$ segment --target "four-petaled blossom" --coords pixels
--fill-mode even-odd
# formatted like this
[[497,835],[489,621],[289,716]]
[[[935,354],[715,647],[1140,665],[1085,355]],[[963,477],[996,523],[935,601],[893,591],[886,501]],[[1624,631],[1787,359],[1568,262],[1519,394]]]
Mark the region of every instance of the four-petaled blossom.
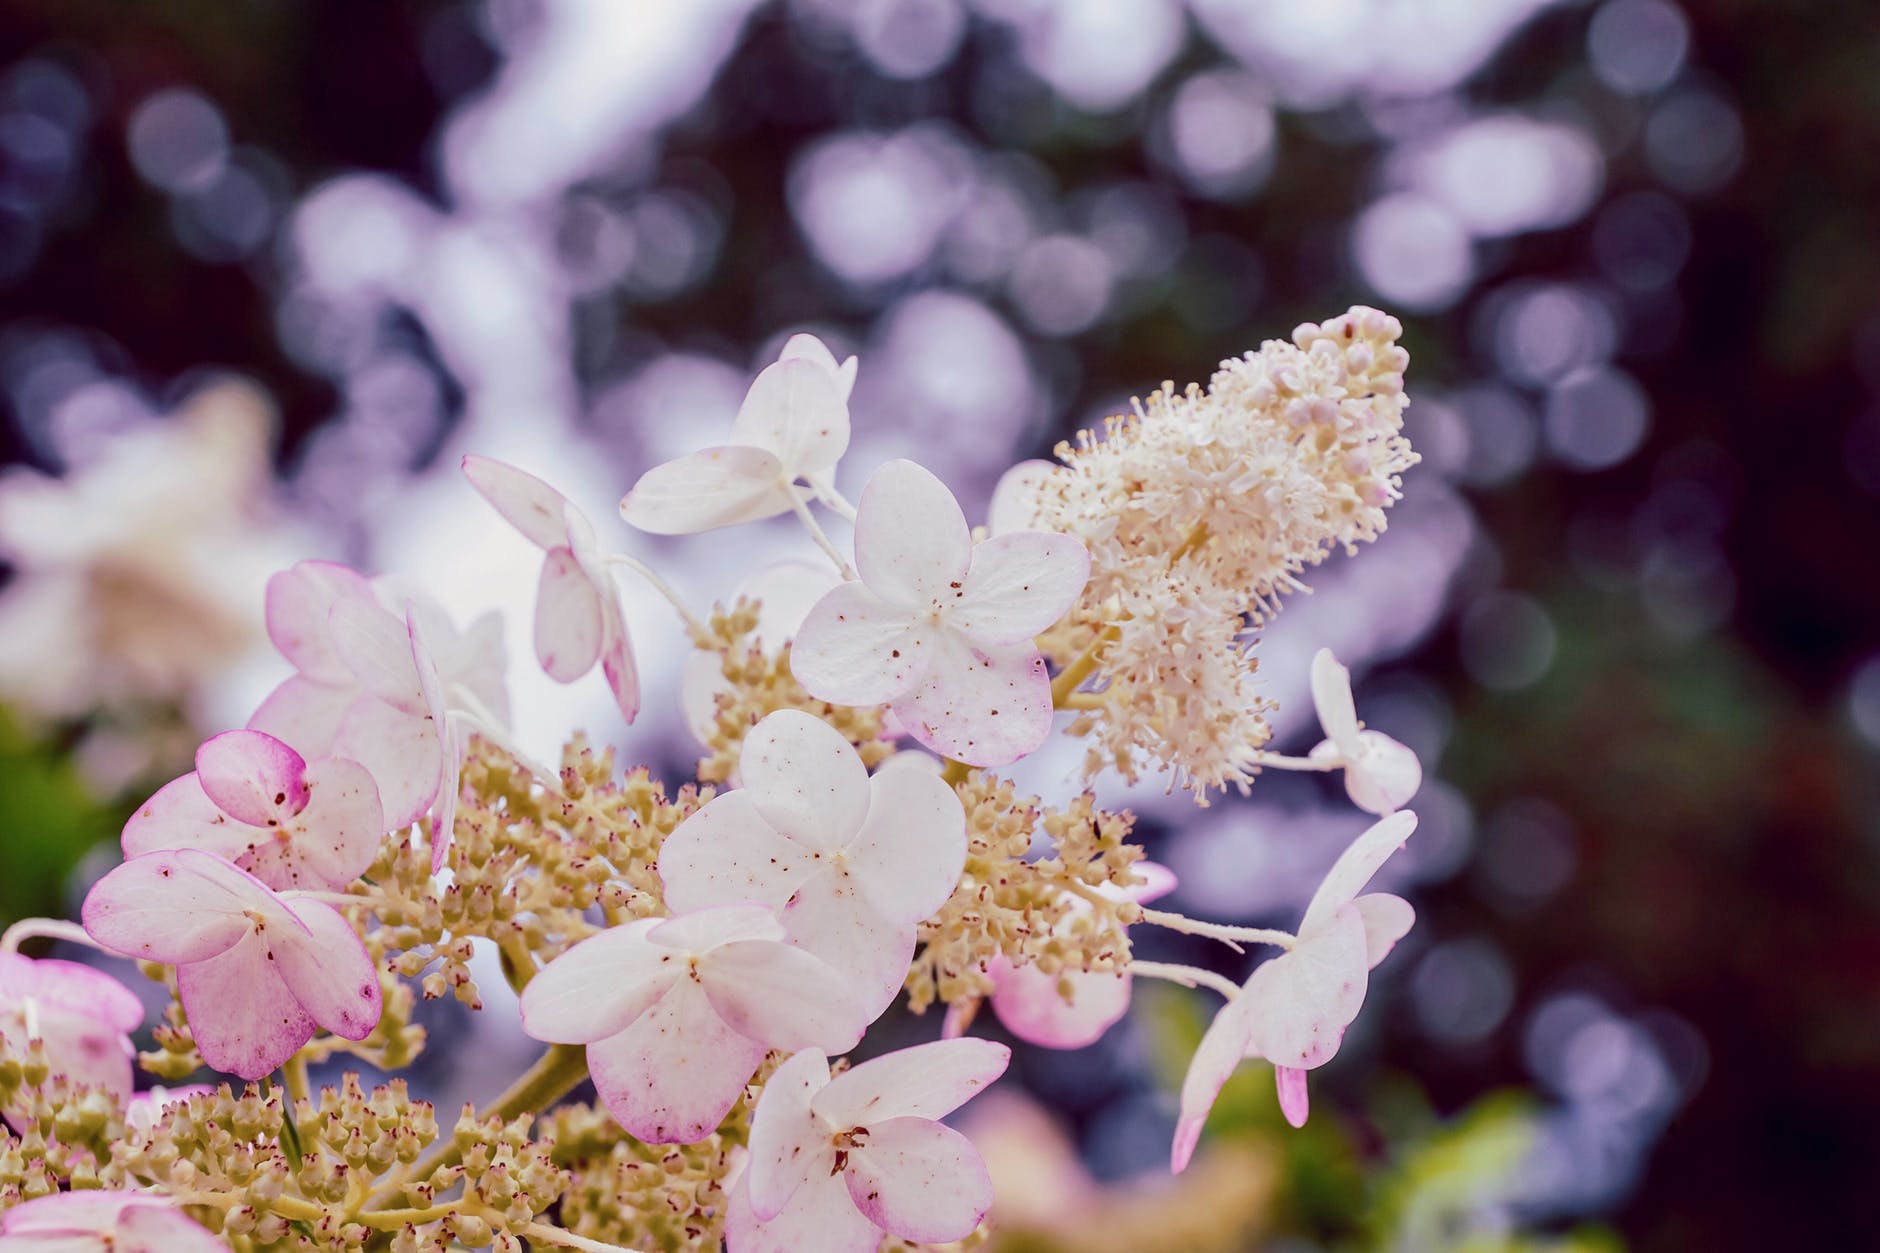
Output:
[[538,586],[534,630],[536,654],[544,672],[559,683],[572,683],[600,664],[618,707],[628,724],[636,718],[641,694],[633,651],[615,585],[599,551],[591,523],[561,493],[538,478],[499,461],[471,454],[463,459],[462,470],[471,483],[508,522],[546,554]]
[[820,600],[799,629],[792,653],[792,671],[807,691],[821,700],[850,705],[889,704],[912,736],[939,753],[979,767],[1007,764],[1036,749],[1049,734],[1053,705],[1046,666],[1032,639],[1058,621],[1075,603],[1089,575],[1089,555],[1076,538],[1039,531],[1008,532],[975,547],[964,516],[952,493],[930,472],[907,460],[886,463],[869,482],[858,508],[854,547],[860,580],[843,583]]
[[295,1054],[320,1027],[349,1040],[370,1036],[382,1013],[378,972],[358,934],[338,911],[318,901],[277,894],[257,877],[208,853],[188,848],[147,853],[119,865],[92,888],[81,909],[84,928],[101,946],[126,956],[175,966],[179,996],[201,1055],[214,1068],[251,1080],[265,1076]]
[[530,981],[520,999],[523,1029],[539,1041],[586,1045],[588,1064],[601,1101],[628,1132],[648,1143],[691,1143],[709,1135],[720,1123],[769,1049],[793,1050],[814,1045],[841,1052],[855,1045],[871,1020],[853,988],[827,963],[784,942],[784,929],[769,906],[747,902],[628,923],[590,937],[561,954]]
[[1421,785],[1421,767],[1413,749],[1378,731],[1363,729],[1356,716],[1348,669],[1338,662],[1329,649],[1320,649],[1313,659],[1310,677],[1312,694],[1318,716],[1327,738],[1312,749],[1308,757],[1317,762],[1336,762],[1343,766],[1347,794],[1360,809],[1383,816],[1404,806]]
[[236,730],[213,737],[198,747],[195,772],[172,781],[139,807],[123,829],[122,846],[126,858],[171,848],[195,848],[223,857],[276,889],[344,888],[371,866],[387,828],[372,775],[361,764],[340,757],[308,762],[284,742],[258,731]]
[[1304,1072],[1330,1061],[1364,1001],[1370,972],[1414,924],[1414,911],[1408,902],[1387,892],[1359,895],[1386,860],[1406,842],[1418,822],[1413,812],[1400,811],[1378,821],[1341,854],[1308,904],[1295,944],[1285,953],[1258,966],[1235,998],[1219,1012],[1197,1048],[1181,1090],[1180,1116],[1171,1156],[1173,1172],[1184,1170],[1217,1094],[1244,1057],[1262,1057],[1273,1062],[1281,1107],[1291,1125],[1303,1126],[1308,1114],[1308,1099]]
[[632,526],[653,534],[688,534],[770,517],[799,508],[798,479],[824,483],[847,448],[850,436],[847,396],[853,380],[852,365],[830,368],[834,357],[816,340],[817,355],[795,338],[786,347],[783,358],[763,370],[754,381],[733,424],[729,442],[661,464],[646,472],[620,502],[621,516]]
[[0,1214],[0,1253],[227,1253],[230,1245],[178,1211],[174,1198],[146,1193],[95,1189],[57,1193],[22,1202]]
[[684,821],[663,843],[658,861],[666,902],[677,911],[755,899],[779,910],[790,941],[847,975],[873,1018],[891,1002],[905,980],[918,924],[944,904],[958,883],[966,853],[965,817],[956,793],[935,774],[919,770],[883,768],[871,778],[850,742],[822,721],[802,711],[786,710],[767,715],[745,738],[738,767],[743,788],[720,795]]
[[[144,1020],[144,1007],[137,997],[112,977],[82,964],[52,959],[34,961],[14,952],[0,952],[0,1039],[22,1054],[31,1038],[42,1040],[53,1073],[65,1075],[71,1082],[103,1089],[122,1099],[130,1095],[133,1084],[133,1047],[129,1036]],[[17,1127],[21,1125],[19,1108],[0,1110]],[[15,1100],[23,1100],[30,1094],[21,1088]]]
[[[1115,973],[1067,969],[1047,973],[1037,962],[1015,967],[1001,954],[993,958],[985,971],[995,987],[988,1001],[1002,1024],[1016,1037],[1044,1048],[1078,1049],[1094,1043],[1128,1012],[1133,977],[1125,971]],[[1111,899],[1148,903],[1175,889],[1175,874],[1159,864],[1144,861],[1132,867],[1143,881],[1123,889],[1104,883],[1094,890]],[[947,1014],[942,1033],[950,1039],[963,1033],[974,1009],[956,1004]],[[1059,921],[1058,931],[1067,932],[1091,910],[1088,902],[1072,895],[1068,913]]]
[[978,1226],[993,1201],[992,1183],[980,1154],[964,1136],[936,1120],[960,1106],[1004,1072],[1011,1053],[1005,1046],[981,1039],[942,1040],[884,1055],[831,1078],[826,1056],[810,1049],[788,1059],[765,1085],[752,1118],[749,1163],[730,1197],[726,1231],[729,1253],[783,1253],[814,1248],[821,1253],[869,1253],[886,1233],[916,1243],[942,1243],[964,1238]]

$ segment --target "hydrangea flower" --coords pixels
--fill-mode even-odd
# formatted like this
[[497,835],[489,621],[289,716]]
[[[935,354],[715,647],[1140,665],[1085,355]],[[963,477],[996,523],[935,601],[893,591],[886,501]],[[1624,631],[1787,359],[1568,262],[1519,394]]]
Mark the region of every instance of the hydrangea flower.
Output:
[[[745,599],[758,602],[758,621],[751,640],[767,653],[790,641],[817,600],[842,580],[828,565],[792,559],[766,566],[738,584],[730,601]],[[686,726],[701,743],[710,743],[717,714],[717,697],[733,686],[724,674],[722,657],[716,650],[694,649],[682,666],[679,702]]]
[[1303,1127],[1309,1110],[1304,1072],[1330,1061],[1363,1002],[1370,970],[1381,962],[1414,923],[1414,908],[1402,898],[1385,892],[1359,895],[1386,860],[1406,842],[1418,823],[1414,812],[1400,811],[1378,821],[1341,854],[1308,904],[1295,944],[1288,951],[1257,966],[1237,997],[1220,1010],[1196,1050],[1182,1088],[1180,1117],[1172,1150],[1172,1171],[1179,1173],[1190,1159],[1204,1121],[1222,1087],[1244,1057],[1262,1057],[1273,1062],[1281,1107],[1290,1124]]
[[956,793],[933,772],[884,768],[871,778],[850,742],[822,721],[802,711],[786,710],[767,715],[746,737],[738,764],[743,788],[722,794],[685,820],[661,845],[659,869],[668,906],[680,911],[755,899],[779,910],[788,939],[850,977],[873,1017],[892,1001],[906,977],[917,925],[945,903],[959,880],[966,853],[965,817]]
[[371,866],[386,828],[373,777],[359,762],[330,757],[310,763],[282,741],[258,731],[236,730],[204,741],[196,753],[197,771],[172,781],[137,809],[122,831],[122,846],[126,858],[170,848],[197,848],[229,860],[275,889],[344,888]]
[[1089,558],[1081,543],[1071,537],[1036,531],[1008,532],[975,547],[963,513],[951,492],[930,472],[907,460],[886,463],[867,485],[858,508],[854,546],[860,579],[837,587],[818,602],[798,632],[792,653],[793,674],[818,699],[849,705],[889,704],[913,738],[945,755],[976,766],[1005,765],[1036,749],[1049,733],[1053,706],[1046,666],[1032,639],[1058,621],[1075,603],[1089,575]]
[[[0,1039],[19,1052],[34,1038],[42,1040],[54,1072],[64,1074],[70,1081],[103,1089],[122,1099],[130,1096],[133,1085],[133,1048],[129,1035],[142,1024],[145,1014],[141,1001],[117,980],[89,966],[55,959],[32,960],[16,952],[0,952]],[[17,1128],[21,1121],[18,1109],[0,1110]]]
[[381,992],[377,970],[358,934],[338,911],[318,901],[279,895],[253,875],[204,851],[174,848],[133,858],[102,877],[84,900],[83,927],[100,946],[128,957],[175,965],[179,996],[201,1055],[213,1068],[251,1080],[267,1075],[296,1053],[320,1027],[349,1040],[366,1039],[381,1018]]
[[853,378],[853,363],[832,369],[821,359],[834,360],[817,340],[815,353],[796,338],[786,347],[784,357],[758,374],[734,422],[729,442],[667,462],[647,471],[620,502],[621,516],[633,527],[653,534],[688,534],[775,516],[800,508],[797,480],[826,481],[849,444],[850,430],[847,397]]
[[538,587],[534,632],[535,652],[544,672],[559,683],[573,683],[599,663],[624,719],[631,724],[639,709],[640,687],[633,651],[614,582],[602,559],[591,524],[564,496],[542,480],[504,463],[471,454],[462,460],[462,470],[471,483],[508,522],[546,554]]
[[178,1211],[173,1198],[145,1193],[95,1189],[56,1193],[20,1203],[0,1214],[0,1253],[227,1253],[230,1245]]
[[1309,759],[1320,762],[1336,762],[1343,766],[1346,790],[1354,804],[1366,811],[1381,816],[1403,807],[1419,789],[1422,777],[1420,764],[1413,750],[1383,733],[1363,728],[1356,716],[1348,669],[1338,662],[1329,649],[1320,649],[1313,659],[1310,675],[1311,690],[1317,714],[1327,738],[1311,750]]
[[588,938],[560,955],[529,982],[520,998],[523,1029],[539,1041],[586,1045],[588,1064],[601,1101],[627,1131],[647,1143],[691,1143],[717,1128],[768,1050],[820,1046],[842,1051],[854,1046],[871,1020],[852,987],[827,963],[785,942],[784,929],[769,906],[745,902],[628,923]]
[[764,1087],[752,1119],[748,1164],[730,1198],[726,1231],[729,1253],[786,1253],[813,1248],[822,1253],[870,1253],[886,1234],[917,1243],[942,1243],[965,1238],[983,1219],[993,1200],[992,1181],[979,1154],[966,1137],[937,1121],[970,1099],[1005,1071],[1011,1051],[1001,1044],[978,1038],[937,1041],[884,1055],[831,1078],[827,1057],[808,1049],[786,1060]]

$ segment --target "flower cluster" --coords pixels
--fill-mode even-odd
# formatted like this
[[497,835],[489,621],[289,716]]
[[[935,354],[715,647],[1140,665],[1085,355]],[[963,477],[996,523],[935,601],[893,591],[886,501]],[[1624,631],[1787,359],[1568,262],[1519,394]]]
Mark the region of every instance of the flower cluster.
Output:
[[[82,924],[29,920],[0,943],[0,1251],[42,1247],[208,1249],[682,1248],[870,1250],[976,1239],[994,1187],[975,1146],[941,1120],[1003,1074],[1010,1050],[968,1033],[982,1003],[1020,1040],[1063,1049],[1091,1043],[1126,1013],[1135,978],[1209,985],[1227,997],[1185,1082],[1172,1165],[1185,1168],[1215,1093],[1244,1057],[1272,1062],[1286,1116],[1305,1120],[1305,1073],[1332,1058],[1377,964],[1412,925],[1410,905],[1365,885],[1414,828],[1415,754],[1358,721],[1345,667],[1321,652],[1310,683],[1326,739],[1305,758],[1268,753],[1248,636],[1326,550],[1374,537],[1413,457],[1400,435],[1403,361],[1394,320],[1359,309],[1223,367],[1209,391],[1162,392],[1048,469],[1024,466],[1004,483],[988,529],[975,531],[947,486],[911,460],[876,467],[855,507],[836,488],[857,364],[800,335],[755,380],[725,443],[647,470],[619,507],[632,527],[673,536],[793,513],[830,564],[763,570],[702,617],[633,556],[607,551],[589,518],[541,478],[477,455],[462,464],[471,486],[541,553],[532,650],[547,676],[568,684],[599,668],[627,723],[642,696],[615,570],[633,571],[677,610],[693,652],[683,674],[683,722],[706,749],[696,780],[673,789],[572,737],[557,767],[535,762],[509,739],[503,642],[492,618],[462,629],[417,587],[329,563],[301,562],[268,584],[266,632],[292,671],[242,727],[205,740],[191,772],[150,796],[122,830],[123,858],[86,896]],[[998,770],[1036,751],[1057,727],[1087,739],[1092,767],[1163,768],[1198,790],[1248,782],[1261,768],[1342,771],[1351,800],[1381,820],[1343,854],[1292,933],[1217,925],[1154,907],[1178,886],[1134,841],[1132,816],[1079,797],[1024,798]],[[367,1091],[353,1071],[316,1093],[307,1067],[337,1057],[396,1070],[423,1048],[415,996],[484,1004],[470,967],[480,946],[496,951],[541,1057],[504,1095],[466,1109],[449,1136],[399,1082]],[[91,967],[18,955],[31,936],[81,941],[139,962],[173,995],[144,1067],[173,1081],[202,1064],[248,1084],[131,1096],[139,999]],[[1138,959],[1132,943],[1149,926],[1280,949],[1238,986],[1207,970]],[[849,1066],[842,1058],[903,995],[914,1012],[945,1005],[939,1038]],[[824,533],[818,510],[853,523],[850,551]],[[591,1078],[596,1105],[558,1104]]]

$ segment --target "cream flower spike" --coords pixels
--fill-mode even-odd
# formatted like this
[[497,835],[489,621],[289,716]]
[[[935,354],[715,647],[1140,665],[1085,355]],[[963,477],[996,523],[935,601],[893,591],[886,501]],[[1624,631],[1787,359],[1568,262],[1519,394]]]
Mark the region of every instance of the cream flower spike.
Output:
[[1310,682],[1315,708],[1327,738],[1311,750],[1309,759],[1322,763],[1336,761],[1344,768],[1346,790],[1354,804],[1372,814],[1385,815],[1401,808],[1420,789],[1422,770],[1413,749],[1378,731],[1364,729],[1356,716],[1348,669],[1337,661],[1329,649],[1320,649],[1313,659]]

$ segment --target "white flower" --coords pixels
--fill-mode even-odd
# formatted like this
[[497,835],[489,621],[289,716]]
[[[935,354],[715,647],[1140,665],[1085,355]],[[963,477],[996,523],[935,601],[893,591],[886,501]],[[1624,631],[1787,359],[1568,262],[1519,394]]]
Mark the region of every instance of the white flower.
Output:
[[1311,689],[1319,720],[1328,738],[1313,748],[1308,756],[1314,761],[1339,763],[1344,772],[1346,790],[1354,803],[1369,813],[1384,815],[1400,808],[1417,792],[1421,782],[1421,766],[1413,750],[1392,738],[1374,730],[1363,729],[1356,717],[1348,669],[1338,662],[1329,649],[1320,649],[1311,662]]

